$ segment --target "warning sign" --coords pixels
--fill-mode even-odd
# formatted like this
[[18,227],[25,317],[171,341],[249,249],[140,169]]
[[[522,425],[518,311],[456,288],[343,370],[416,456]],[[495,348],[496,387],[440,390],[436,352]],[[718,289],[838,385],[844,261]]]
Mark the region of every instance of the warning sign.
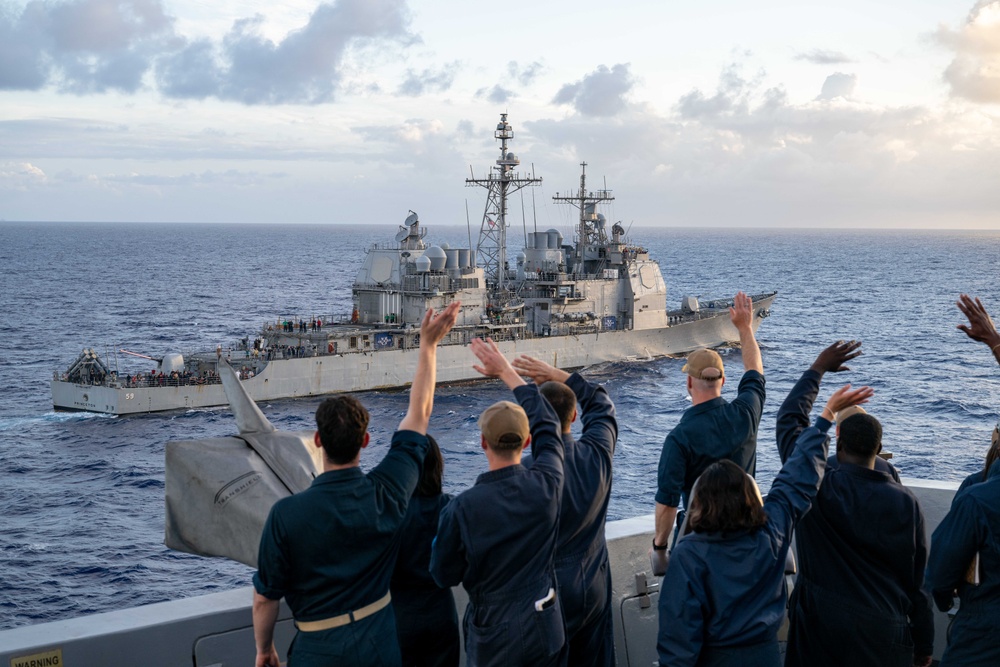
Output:
[[54,649],[46,652],[16,657],[12,657],[10,661],[10,667],[63,667],[62,653],[61,649]]

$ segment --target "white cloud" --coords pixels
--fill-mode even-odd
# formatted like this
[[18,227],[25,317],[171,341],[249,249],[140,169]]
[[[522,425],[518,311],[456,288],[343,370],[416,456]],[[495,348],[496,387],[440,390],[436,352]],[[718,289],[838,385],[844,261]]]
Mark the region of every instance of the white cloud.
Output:
[[963,25],[956,29],[941,25],[936,34],[938,41],[956,54],[944,73],[943,78],[950,87],[952,96],[980,103],[1000,104],[1000,0],[980,0],[973,8]]
[[813,49],[811,51],[797,54],[794,59],[821,65],[831,65],[852,63],[854,60],[843,52],[831,50]]
[[431,92],[443,92],[451,88],[455,77],[460,67],[460,63],[456,61],[437,68],[428,68],[419,73],[414,70],[409,69],[404,80],[397,89],[397,94],[405,96],[414,97]]
[[577,112],[586,116],[613,116],[623,111],[626,107],[626,98],[634,85],[634,79],[630,71],[630,64],[615,64],[611,69],[603,64],[577,82],[563,85],[553,99],[553,104],[572,105]]
[[31,187],[35,187],[45,184],[47,176],[42,169],[28,162],[8,162],[0,164],[0,191],[5,190],[25,191]]
[[850,98],[853,96],[857,86],[858,78],[856,74],[846,74],[839,72],[828,76],[824,82],[818,100],[831,100],[837,98]]

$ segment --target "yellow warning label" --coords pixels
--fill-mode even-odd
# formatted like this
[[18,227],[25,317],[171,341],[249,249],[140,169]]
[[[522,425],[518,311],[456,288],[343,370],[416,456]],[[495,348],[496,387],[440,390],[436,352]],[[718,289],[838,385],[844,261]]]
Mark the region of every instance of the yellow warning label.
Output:
[[62,653],[61,649],[54,649],[46,652],[10,658],[10,667],[63,667]]

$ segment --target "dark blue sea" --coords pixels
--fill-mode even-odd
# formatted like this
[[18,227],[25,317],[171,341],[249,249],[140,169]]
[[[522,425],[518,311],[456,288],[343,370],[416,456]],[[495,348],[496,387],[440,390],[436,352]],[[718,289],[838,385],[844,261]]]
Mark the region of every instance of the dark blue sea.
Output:
[[[350,311],[350,285],[368,244],[391,241],[395,226],[40,224],[0,223],[0,560],[0,629],[248,586],[252,572],[241,564],[172,552],[163,546],[164,445],[168,440],[229,435],[237,430],[226,408],[120,418],[52,411],[49,382],[53,372],[62,371],[86,345],[103,352],[120,347],[157,357],[165,353],[213,349],[256,331],[263,323],[283,315],[347,315]],[[788,389],[823,347],[837,339],[861,338],[865,353],[848,373],[828,378],[825,396],[835,381],[872,384],[877,392],[869,410],[883,420],[885,441],[904,477],[957,481],[980,467],[1000,405],[1000,372],[985,346],[971,342],[954,326],[963,320],[953,303],[961,291],[979,295],[993,313],[1000,313],[1000,232],[702,230],[633,228],[629,234],[660,260],[674,308],[685,294],[716,297],[778,289],[778,301],[759,331],[769,392],[759,438],[758,477],[766,490],[777,468],[773,416]],[[619,409],[620,433],[610,519],[652,512],[656,465],[663,438],[687,405],[680,359],[606,365],[589,371],[590,377],[606,385]],[[431,427],[446,454],[446,491],[461,492],[484,467],[475,421],[482,407],[507,395],[497,383],[440,388]],[[363,467],[379,460],[406,406],[406,393],[380,392],[362,396],[373,417],[373,446],[364,452]],[[309,429],[318,399],[274,401],[262,409],[280,429]],[[431,229],[432,239],[467,248],[466,228]],[[121,372],[149,371],[149,361],[118,357]],[[725,396],[732,397],[740,374],[731,370]],[[739,352],[728,355],[729,368],[739,369]]]

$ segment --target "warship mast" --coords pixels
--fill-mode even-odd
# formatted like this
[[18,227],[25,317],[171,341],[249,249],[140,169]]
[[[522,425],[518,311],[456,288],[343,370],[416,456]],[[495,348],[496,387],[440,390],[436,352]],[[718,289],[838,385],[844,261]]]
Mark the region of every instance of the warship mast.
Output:
[[481,186],[489,190],[476,249],[476,255],[486,274],[487,286],[499,305],[507,303],[510,297],[512,280],[508,274],[506,240],[508,206],[507,199],[509,195],[527,186],[534,186],[542,182],[542,178],[533,176],[522,176],[514,172],[514,168],[520,163],[519,158],[508,150],[508,143],[513,137],[513,131],[507,120],[507,113],[502,113],[494,135],[500,142],[500,157],[486,178],[466,178],[467,186]]
[[580,213],[577,244],[574,251],[572,272],[577,274],[598,273],[604,268],[607,261],[606,249],[608,238],[605,230],[606,220],[603,214],[597,212],[597,204],[614,200],[610,190],[604,189],[588,193],[586,186],[586,162],[581,162],[582,168],[579,191],[574,195],[561,196],[557,194],[553,198],[554,202],[571,204],[579,209]]

